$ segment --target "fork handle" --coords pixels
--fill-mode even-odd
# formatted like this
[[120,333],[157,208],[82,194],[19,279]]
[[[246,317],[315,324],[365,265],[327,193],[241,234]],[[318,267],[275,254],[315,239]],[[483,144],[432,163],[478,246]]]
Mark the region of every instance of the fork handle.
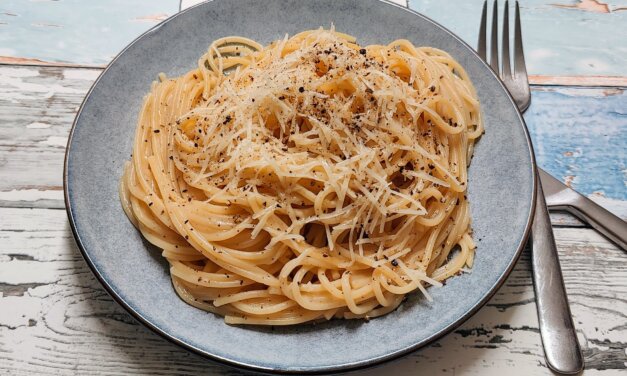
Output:
[[532,257],[533,277],[540,331],[545,354],[549,368],[556,372],[564,374],[576,374],[583,369],[584,362],[574,327],[565,289],[549,215],[541,185],[538,182],[537,187],[536,208],[533,221],[531,238],[532,244]]

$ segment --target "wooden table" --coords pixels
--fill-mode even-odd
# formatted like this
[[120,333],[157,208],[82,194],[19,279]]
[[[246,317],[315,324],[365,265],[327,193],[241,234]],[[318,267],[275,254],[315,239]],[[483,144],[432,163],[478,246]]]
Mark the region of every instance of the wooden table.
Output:
[[[0,374],[119,375],[242,374],[184,351],[142,327],[106,294],[86,265],[73,240],[64,209],[62,185],[62,166],[68,132],[82,98],[109,60],[139,33],[196,1],[148,0],[128,2],[121,0],[32,2],[4,0],[0,7]],[[627,1],[617,0],[607,4],[599,1],[522,0],[524,38],[533,94],[532,106],[524,117],[532,133],[537,159],[543,168],[622,217],[627,218],[627,51]],[[526,375],[549,374],[543,355],[530,272],[529,255],[526,251],[508,280],[492,300],[458,330],[419,352],[361,374],[429,374]],[[555,214],[552,218],[573,315],[585,357],[587,374],[624,374],[627,364],[627,255],[590,228],[565,214]],[[408,6],[437,20],[474,46],[482,1],[441,1],[411,0]]]

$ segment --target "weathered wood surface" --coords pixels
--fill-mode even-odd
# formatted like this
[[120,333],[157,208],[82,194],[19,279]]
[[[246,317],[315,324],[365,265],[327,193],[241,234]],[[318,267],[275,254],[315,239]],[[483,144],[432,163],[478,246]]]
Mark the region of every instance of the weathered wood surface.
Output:
[[[85,94],[100,72],[99,69],[21,66],[0,66],[0,175],[0,206],[63,208],[62,185],[62,168],[67,137],[76,112]],[[624,218],[627,218],[627,194],[625,190],[625,177],[621,173],[627,163],[627,125],[623,112],[627,105],[627,96],[621,88],[602,89],[538,86],[533,88],[532,105],[526,116],[535,144],[539,164],[554,174]],[[567,220],[562,217],[562,224],[571,224]]]
[[[0,6],[0,62],[13,63],[69,63],[79,65],[103,66],[127,44],[141,33],[177,11],[181,5],[183,9],[200,1],[197,0],[164,0],[127,2],[122,0],[104,0],[93,2],[39,0],[36,7],[30,2],[18,0],[4,0]],[[581,75],[603,76],[602,81],[617,79],[627,74],[624,59],[627,43],[623,26],[627,21],[627,1],[623,0],[521,0],[528,68],[531,74],[564,76]],[[430,17],[459,35],[471,45],[475,46],[482,0],[450,0],[444,1],[410,0],[409,7]],[[405,4],[407,0],[393,0],[400,4]]]
[[[21,368],[27,373],[90,373],[107,369],[114,373],[125,373],[130,370],[145,374],[195,373],[208,367],[216,372],[227,372],[227,368],[216,366],[176,348],[137,324],[108,297],[91,274],[74,245],[63,210],[49,210],[62,207],[62,165],[65,142],[74,114],[90,84],[99,75],[99,70],[46,67],[0,67],[0,204],[1,232],[0,245],[0,356],[9,374]],[[521,367],[527,372],[545,374],[527,258],[523,258],[505,286],[490,304],[461,329],[429,348],[403,360],[368,372],[375,374],[380,371],[412,373],[418,368],[439,373],[443,370],[484,375],[488,367]],[[586,350],[590,369],[619,369],[625,360],[624,330],[627,326],[623,299],[627,284],[619,270],[625,266],[625,255],[611,246],[592,230],[584,228],[575,229],[580,223],[568,216],[556,215],[553,223],[569,227],[556,230],[574,313]],[[533,102],[535,106],[555,107],[567,112],[545,127],[569,127],[573,102],[570,106],[558,105],[564,96],[571,96],[585,105],[604,98],[601,89],[542,88],[533,91],[549,95]],[[542,110],[537,110],[528,121],[542,118]],[[610,160],[605,163],[624,163],[624,159]],[[549,144],[543,144],[547,152],[554,148]],[[589,295],[591,284],[596,295]],[[567,119],[566,125],[559,123],[559,119]],[[537,141],[550,142],[540,136]]]
[[627,158],[627,94],[623,88],[606,88],[596,89],[536,86],[533,91],[532,104],[524,116],[532,138],[535,153],[539,163],[544,169],[581,192],[618,200],[627,200],[626,176]]
[[0,66],[0,206],[33,206],[63,208],[62,185],[63,161],[68,134],[77,110],[87,90],[100,73],[101,69],[73,69],[30,67]]
[[[627,23],[627,0],[520,0],[522,26],[524,31],[525,55],[528,72],[532,74],[551,75],[584,75],[623,76],[627,75],[627,69],[624,56],[627,49],[627,40],[624,27]],[[472,46],[476,46],[482,5],[485,0],[449,0],[445,1],[409,0],[409,7],[428,16],[451,30]],[[501,0],[499,6],[499,17],[501,17],[505,1]],[[510,12],[512,23],[514,15]]]
[[139,1],[113,0],[90,1],[72,0],[59,1],[39,0],[35,6],[32,1],[12,0],[3,0],[0,4],[0,61],[12,62],[11,57],[23,58],[25,63],[40,61],[86,65],[105,65],[123,48],[136,37],[162,20],[176,13],[179,7],[179,0],[161,0]]
[[[194,0],[163,0],[126,3],[119,0],[88,2],[39,0],[36,7],[30,2],[7,0],[0,4],[0,374],[15,375],[61,374],[158,375],[243,374],[181,350],[138,324],[104,292],[76,249],[63,208],[62,167],[67,136],[80,102],[101,69],[124,45],[163,18],[198,2]],[[622,26],[627,20],[627,1],[522,0],[523,25],[533,92],[532,106],[526,115],[540,166],[627,220],[627,113],[627,70],[624,59],[627,43]],[[458,330],[429,347],[393,363],[359,373],[366,375],[395,374],[548,375],[538,331],[528,255],[526,251],[505,285],[485,307]],[[573,315],[586,360],[586,375],[615,375],[627,373],[627,256],[594,231],[567,214],[551,214]],[[409,0],[410,7],[436,19],[474,46],[481,0],[451,0],[447,1]]]
[[[208,371],[224,374],[233,373],[228,368],[216,365],[184,351],[157,336],[138,324],[108,296],[93,276],[76,248],[63,210],[15,208],[1,208],[0,213],[3,223],[0,232],[0,341],[0,362],[6,374],[150,374],[154,375],[199,374]],[[480,312],[452,334],[425,349],[400,360],[364,373],[370,375],[394,373],[401,375],[452,373],[475,375],[500,374],[507,369],[518,374],[523,369],[526,375],[547,374],[538,329],[528,256],[526,252],[504,286]],[[625,351],[627,334],[627,276],[624,272],[626,254],[608,243],[591,229],[558,228],[555,232],[574,318],[586,359],[587,375],[603,370],[624,371],[627,358]]]

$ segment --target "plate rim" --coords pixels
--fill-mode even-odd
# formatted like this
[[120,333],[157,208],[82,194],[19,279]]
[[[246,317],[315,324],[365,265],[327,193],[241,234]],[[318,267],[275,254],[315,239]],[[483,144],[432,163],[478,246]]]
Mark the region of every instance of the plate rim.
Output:
[[330,366],[310,367],[303,369],[275,369],[261,365],[251,364],[211,353],[176,337],[154,324],[119,295],[97,268],[84,245],[76,225],[69,192],[69,158],[71,151],[71,146],[77,124],[86,103],[104,75],[123,54],[147,35],[153,33],[175,18],[199,7],[205,6],[216,0],[206,0],[176,13],[142,33],[125,46],[105,67],[86,93],[74,118],[69,134],[64,157],[63,184],[65,209],[76,245],[92,273],[116,303],[123,307],[132,317],[156,334],[179,347],[210,360],[232,368],[252,371],[286,375],[299,374],[317,375],[332,372],[348,372],[373,367],[401,357],[433,343],[456,329],[477,313],[495,294],[503,285],[519,259],[529,237],[535,211],[538,182],[536,160],[532,142],[527,125],[511,94],[489,64],[479,56],[475,49],[450,30],[427,16],[412,9],[387,0],[374,0],[388,6],[393,6],[425,21],[442,30],[471,52],[497,81],[510,101],[521,124],[529,155],[533,177],[531,181],[531,201],[523,235],[511,260],[486,295],[456,320],[432,335],[414,344],[375,358]]

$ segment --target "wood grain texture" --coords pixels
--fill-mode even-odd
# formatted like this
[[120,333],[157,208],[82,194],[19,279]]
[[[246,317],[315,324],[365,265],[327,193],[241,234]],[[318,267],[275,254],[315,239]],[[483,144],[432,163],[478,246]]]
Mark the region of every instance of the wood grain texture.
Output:
[[[174,14],[181,5],[184,9],[199,0],[166,0],[126,2],[122,0],[103,0],[96,2],[74,1],[40,1],[35,4],[18,0],[5,0],[0,6],[0,63],[18,58],[27,63],[35,58],[45,63],[69,63],[81,65],[103,66],[127,44],[141,33],[167,16]],[[563,76],[584,75],[625,77],[627,73],[624,62],[624,55],[627,50],[627,39],[619,26],[627,23],[627,0],[605,1],[609,12],[594,12],[576,7],[579,2],[568,0],[521,0],[528,69],[533,75]],[[445,1],[423,0],[409,0],[409,6],[439,22],[459,35],[472,46],[476,45],[479,17],[483,0],[451,0]],[[407,0],[393,0],[403,5]]]
[[591,87],[627,87],[627,76],[596,76],[592,75],[584,76],[561,76],[539,75],[531,75],[528,77],[530,84],[534,85],[553,86],[568,86]]
[[21,67],[0,66],[0,206],[33,206],[62,208],[62,167],[68,133],[77,110],[87,90],[102,70],[31,67],[27,68]]
[[[63,208],[62,179],[63,160],[68,134],[76,112],[86,92],[101,70],[56,67],[0,66],[0,168],[0,207],[30,207]],[[532,105],[526,116],[527,121],[533,136],[539,164],[619,215],[627,219],[627,198],[625,194],[625,176],[620,172],[626,169],[627,127],[624,115],[620,115],[627,106],[627,96],[621,88],[604,88],[600,89],[549,87],[533,87]],[[562,216],[556,224],[573,225],[572,220]],[[611,147],[614,152],[608,154],[607,149]],[[602,123],[603,127],[591,126]]]
[[[76,248],[64,212],[60,210],[16,208],[0,208],[3,223],[0,233],[0,316],[0,362],[4,371],[10,375],[43,374],[76,375],[96,373],[110,375],[137,374],[152,375],[241,374],[228,368],[214,364],[184,351],[155,335],[140,325],[110,298],[95,279]],[[365,375],[394,374],[404,375],[431,374],[500,375],[507,370],[516,374],[547,375],[538,329],[528,255],[526,251],[507,282],[481,311],[452,334],[423,350],[387,365],[364,372]],[[626,254],[612,246],[590,229],[560,228],[555,232],[574,318],[586,359],[587,375],[602,370],[605,376],[625,370],[627,339],[627,276],[624,272]]]
[[627,200],[627,94],[623,88],[602,89],[558,88],[535,87],[533,93],[532,104],[525,114],[525,119],[531,134],[538,163],[547,171],[582,193],[618,200]]
[[[581,1],[569,0],[520,0],[523,34],[527,67],[529,74],[554,75],[590,75],[627,76],[627,68],[624,57],[627,50],[627,40],[623,25],[627,24],[627,13],[623,8],[627,7],[627,0],[614,0],[602,1],[608,8],[608,12],[595,12],[576,6]],[[482,5],[485,0],[450,0],[446,1],[428,0],[409,0],[409,8],[424,14],[445,26],[458,35],[471,46],[476,46]],[[501,18],[504,1],[500,1],[499,14]],[[510,12],[511,21],[513,23],[513,12]]]
[[179,0],[130,1],[120,0],[108,0],[92,1],[70,0],[61,1],[43,0],[38,1],[4,0],[0,5],[0,56],[37,59],[49,62],[84,64],[106,64],[123,48],[136,37],[162,20],[178,12]]
[[[67,136],[76,111],[84,95],[101,70],[35,66],[0,66],[0,245],[0,373],[23,375],[48,374],[139,374],[162,375],[211,373],[216,374],[241,374],[228,368],[216,365],[175,347],[138,324],[105,294],[76,250],[63,209],[62,198],[62,163]],[[585,182],[590,172],[624,170],[625,156],[619,152],[607,153],[608,148],[622,148],[626,125],[621,114],[627,102],[622,88],[568,88],[557,86],[536,86],[527,119],[537,144],[540,164],[580,189],[594,189],[591,196],[627,219],[623,179],[603,178],[601,187]],[[525,255],[506,284],[485,308],[460,329],[424,350],[396,362],[363,373],[369,375],[388,374],[415,374],[416,370],[436,374],[501,375],[504,369],[517,374],[547,374],[538,333],[528,259]],[[625,267],[626,257],[596,233],[568,215],[555,213],[552,217],[556,232],[572,308],[586,357],[588,374],[610,375],[625,371],[627,324]],[[562,171],[576,171],[572,178]],[[562,137],[563,133],[573,133],[579,136]]]

